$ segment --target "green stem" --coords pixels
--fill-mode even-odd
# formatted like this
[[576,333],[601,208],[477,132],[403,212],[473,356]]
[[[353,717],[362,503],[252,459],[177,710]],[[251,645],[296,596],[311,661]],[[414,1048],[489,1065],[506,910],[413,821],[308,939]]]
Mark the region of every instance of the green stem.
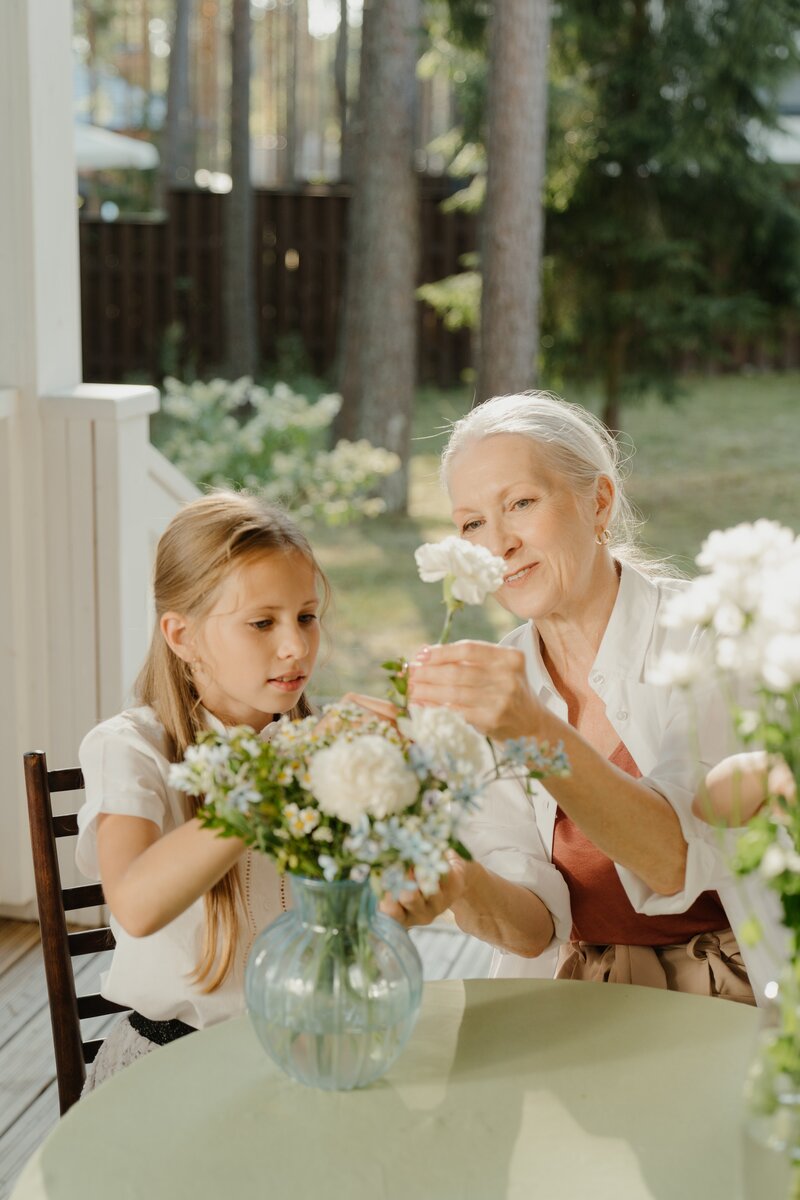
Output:
[[447,642],[452,622],[453,616],[456,610],[453,608],[448,607],[444,624],[439,636],[437,644],[444,644]]

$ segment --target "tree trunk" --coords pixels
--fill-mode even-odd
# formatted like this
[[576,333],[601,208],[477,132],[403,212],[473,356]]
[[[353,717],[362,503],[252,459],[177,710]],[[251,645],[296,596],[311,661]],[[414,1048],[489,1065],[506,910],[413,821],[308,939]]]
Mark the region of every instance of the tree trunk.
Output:
[[258,361],[256,327],[255,264],[253,197],[250,175],[250,51],[251,31],[250,0],[233,0],[231,34],[231,169],[232,188],[225,205],[224,251],[225,255],[225,319],[227,368],[234,376],[253,375]]
[[164,194],[175,186],[187,186],[192,182],[194,161],[194,127],[190,96],[189,65],[189,35],[192,0],[174,0],[174,21],[170,46],[166,117],[161,159],[161,181]]
[[631,335],[630,325],[626,324],[618,327],[610,339],[605,361],[604,382],[604,399],[602,419],[608,430],[616,436],[621,429],[621,406],[622,384],[626,370],[627,353]]
[[481,350],[476,391],[479,402],[495,395],[525,390],[535,382],[538,345],[538,310],[543,232],[542,188],[545,168],[549,0],[505,0],[492,6],[488,100],[488,168],[482,246]]
[[404,466],[385,482],[382,492],[390,512],[406,511],[410,433],[416,369],[416,287],[418,263],[418,196],[414,160],[414,108],[419,26],[419,0],[374,0],[365,5],[359,103],[363,120],[349,226],[347,309],[343,329],[341,385],[349,421],[362,436],[399,454]]
[[351,140],[348,119],[348,98],[347,75],[349,47],[348,0],[340,0],[340,22],[337,37],[334,70],[334,78],[340,125],[340,160],[339,177],[342,181],[351,179],[352,167]]

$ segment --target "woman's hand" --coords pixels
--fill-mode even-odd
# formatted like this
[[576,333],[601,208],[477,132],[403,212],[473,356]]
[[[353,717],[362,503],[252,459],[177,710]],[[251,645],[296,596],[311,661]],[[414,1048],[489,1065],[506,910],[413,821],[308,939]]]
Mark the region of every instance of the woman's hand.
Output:
[[528,683],[523,652],[516,649],[478,641],[463,641],[424,648],[410,664],[408,697],[411,704],[438,705],[454,709],[476,728],[497,740],[536,735],[542,708],[532,694]]
[[401,893],[397,899],[388,894],[380,902],[380,911],[407,928],[427,925],[431,923],[463,895],[466,887],[466,862],[454,851],[450,850],[445,853],[449,863],[449,871],[441,880],[439,890],[431,896],[426,897],[418,889]]

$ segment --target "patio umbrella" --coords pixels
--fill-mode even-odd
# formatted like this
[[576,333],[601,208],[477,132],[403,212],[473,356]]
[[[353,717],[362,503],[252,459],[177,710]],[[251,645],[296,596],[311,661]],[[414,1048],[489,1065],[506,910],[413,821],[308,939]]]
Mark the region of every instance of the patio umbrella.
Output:
[[120,168],[151,169],[159,164],[159,155],[155,146],[148,142],[122,135],[103,128],[84,123],[76,122],[74,128],[77,167],[79,171],[93,171]]

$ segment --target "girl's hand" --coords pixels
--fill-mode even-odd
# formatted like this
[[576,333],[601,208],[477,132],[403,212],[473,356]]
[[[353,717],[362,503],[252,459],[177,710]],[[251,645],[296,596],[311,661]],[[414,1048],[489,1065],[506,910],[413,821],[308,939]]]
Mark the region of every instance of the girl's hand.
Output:
[[410,665],[408,698],[411,704],[439,705],[457,710],[475,728],[497,740],[536,735],[542,708],[530,691],[523,653],[517,649],[483,642],[465,641],[422,648]]
[[[389,701],[357,693],[346,693],[342,698],[341,702],[357,705],[364,709],[364,723],[366,723],[369,713],[396,726],[397,718],[400,714],[400,710]],[[320,719],[316,728],[322,733],[339,718],[334,714],[327,714]]]
[[402,714],[400,709],[390,701],[363,694],[347,692],[343,698],[343,702],[357,704],[369,712],[396,726],[397,718]]
[[447,874],[442,879],[438,891],[431,896],[426,897],[418,890],[401,893],[397,899],[388,894],[384,896],[379,905],[380,911],[406,928],[428,925],[437,917],[463,896],[466,886],[466,870],[467,864],[455,851],[449,850],[446,854],[450,868]]

